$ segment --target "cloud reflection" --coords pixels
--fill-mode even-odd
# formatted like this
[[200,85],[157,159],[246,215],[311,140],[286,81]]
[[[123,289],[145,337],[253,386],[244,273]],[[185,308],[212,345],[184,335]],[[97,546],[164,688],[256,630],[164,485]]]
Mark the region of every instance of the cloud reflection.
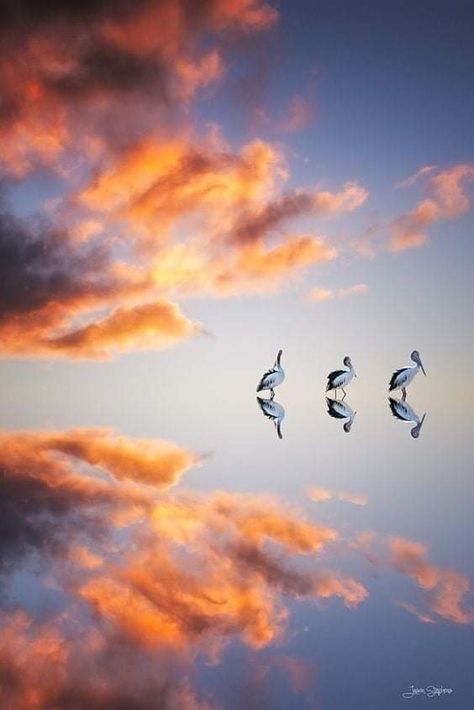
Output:
[[[35,589],[31,589],[32,607],[25,607],[12,597],[1,601],[17,611],[1,615],[2,701],[10,707],[66,707],[85,703],[93,708],[128,706],[150,708],[150,697],[163,697],[163,707],[207,707],[185,680],[196,653],[217,662],[230,640],[238,639],[249,648],[260,649],[281,638],[288,621],[287,598],[320,603],[337,597],[350,609],[364,601],[368,593],[364,585],[353,577],[331,569],[318,558],[340,537],[337,529],[305,520],[299,509],[289,507],[274,497],[217,492],[205,494],[168,490],[200,458],[168,442],[126,438],[108,430],[80,429],[63,432],[5,432],[1,433],[0,464],[2,478],[1,571],[4,585],[15,572],[40,567],[42,573],[35,581],[44,594],[54,590],[47,616],[34,603]],[[298,687],[303,677],[293,663],[288,675]],[[136,688],[133,703],[130,699],[130,682]]]
[[[356,609],[370,594],[364,583],[339,569],[345,548],[381,565],[371,550],[376,540],[375,533],[364,533],[347,540],[335,526],[313,522],[299,508],[273,496],[219,491],[200,493],[176,487],[188,469],[199,464],[202,458],[167,441],[131,438],[103,429],[78,429],[61,432],[3,432],[0,436],[0,466],[2,489],[0,500],[0,627],[1,700],[8,708],[38,707],[150,707],[151,698],[162,697],[164,709],[214,707],[197,694],[190,674],[198,658],[221,664],[227,646],[235,640],[254,652],[282,641],[289,622],[289,600],[324,606],[330,600],[339,600],[349,609]],[[423,592],[425,610],[408,601],[401,604],[424,622],[442,620],[464,625],[474,622],[474,612],[465,602],[471,586],[466,576],[430,563],[423,543],[395,536],[382,544],[390,552],[385,565],[414,581]],[[290,657],[280,657],[295,695],[311,681],[307,667]],[[364,495],[313,488],[308,493],[315,502],[336,499],[362,506],[368,502]],[[17,600],[8,582],[19,572],[30,575],[32,586],[25,592],[28,602]],[[37,595],[50,598],[48,605],[36,603]]]
[[410,604],[404,606],[424,622],[434,622],[437,618],[463,625],[474,623],[474,609],[466,606],[466,597],[470,591],[470,583],[467,577],[453,570],[441,568],[429,562],[427,558],[427,547],[419,542],[400,537],[394,537],[389,540],[390,564],[398,571],[414,580],[425,593],[425,599],[429,613],[424,612]]

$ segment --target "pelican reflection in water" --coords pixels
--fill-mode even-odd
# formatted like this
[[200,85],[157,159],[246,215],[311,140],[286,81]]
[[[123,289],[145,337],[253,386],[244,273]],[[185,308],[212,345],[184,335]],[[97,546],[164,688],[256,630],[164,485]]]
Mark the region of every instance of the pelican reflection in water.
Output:
[[404,399],[396,399],[389,396],[389,405],[393,416],[402,421],[415,424],[410,431],[411,436],[415,439],[419,437],[423,423],[426,417],[426,413],[420,418],[415,412],[408,402]]
[[285,416],[285,411],[282,405],[272,398],[268,399],[260,397],[257,397],[257,402],[263,414],[273,422],[279,439],[282,439],[281,425]]
[[326,401],[328,409],[328,414],[335,419],[346,420],[343,425],[343,428],[346,433],[350,432],[356,413],[346,401],[342,400],[333,399],[329,397],[326,397]]

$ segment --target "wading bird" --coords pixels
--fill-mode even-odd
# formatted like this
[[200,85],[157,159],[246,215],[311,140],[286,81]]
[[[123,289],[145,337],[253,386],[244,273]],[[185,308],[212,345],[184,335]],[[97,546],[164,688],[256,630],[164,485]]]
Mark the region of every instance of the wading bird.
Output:
[[257,397],[257,401],[260,408],[265,417],[269,418],[274,424],[279,439],[282,439],[281,425],[285,416],[285,411],[282,405],[273,399],[269,399]]
[[283,351],[279,349],[274,366],[263,375],[257,387],[257,392],[265,390],[270,390],[272,400],[274,396],[274,388],[283,382],[285,378],[285,373],[280,363],[282,352]]
[[346,402],[326,397],[326,401],[328,409],[328,414],[332,417],[341,420],[348,420],[343,423],[343,428],[346,433],[350,432],[355,416],[357,412],[353,411],[349,404]]
[[346,394],[344,387],[348,385],[356,374],[349,356],[346,356],[343,361],[343,364],[349,369],[345,370],[337,370],[332,372],[328,375],[327,382],[326,392],[333,390],[335,391],[335,395],[337,398],[337,390],[342,389],[345,398]]
[[427,376],[418,351],[414,350],[411,354],[410,358],[416,364],[414,365],[399,369],[394,372],[390,380],[389,387],[390,392],[398,389],[402,389],[402,399],[406,400],[406,388],[411,382],[420,369],[422,370],[424,375]]
[[407,401],[403,399],[398,400],[389,396],[389,405],[393,416],[402,421],[416,424],[410,431],[411,436],[415,439],[419,437],[423,423],[426,416],[426,412],[421,419],[414,411]]

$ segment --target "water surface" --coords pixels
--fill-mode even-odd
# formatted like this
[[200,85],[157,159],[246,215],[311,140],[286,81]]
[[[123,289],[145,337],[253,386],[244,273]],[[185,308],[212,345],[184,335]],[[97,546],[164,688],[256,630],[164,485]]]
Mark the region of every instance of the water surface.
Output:
[[[435,705],[454,710],[470,708],[474,687],[469,665],[474,653],[472,590],[472,535],[469,421],[459,403],[461,391],[437,398],[429,381],[418,377],[407,397],[418,423],[427,413],[416,439],[410,434],[416,423],[394,418],[383,382],[366,387],[363,370],[333,417],[318,381],[307,382],[295,372],[276,393],[282,438],[257,402],[249,364],[246,386],[230,391],[197,381],[188,392],[156,378],[148,395],[123,408],[121,392],[90,392],[67,409],[51,387],[46,406],[40,406],[41,386],[37,384],[38,407],[17,400],[15,408],[2,410],[1,459],[1,599],[0,682],[3,707],[94,708],[301,708],[386,710]],[[446,689],[444,695],[430,698],[429,686]],[[407,699],[412,686],[425,692]]]

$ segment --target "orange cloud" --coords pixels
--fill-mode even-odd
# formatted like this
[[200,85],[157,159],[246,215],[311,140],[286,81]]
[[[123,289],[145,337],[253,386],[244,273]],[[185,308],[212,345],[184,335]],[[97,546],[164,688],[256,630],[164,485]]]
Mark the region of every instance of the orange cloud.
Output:
[[255,290],[266,290],[272,286],[278,286],[283,279],[287,279],[313,264],[326,262],[335,259],[338,251],[328,245],[321,239],[306,235],[301,236],[288,236],[284,243],[269,249],[264,249],[261,243],[255,243],[244,247],[239,251],[233,263],[217,269],[212,279],[212,287],[221,294],[244,292]]
[[337,531],[331,528],[310,524],[303,521],[299,521],[293,516],[285,516],[277,505],[257,499],[254,504],[250,497],[248,504],[245,498],[240,499],[224,494],[220,494],[216,501],[216,508],[220,514],[228,515],[238,531],[245,539],[253,544],[261,544],[267,538],[278,542],[289,551],[296,551],[303,555],[321,549],[330,542],[337,540],[338,536]]
[[368,501],[367,496],[360,494],[345,492],[331,491],[331,490],[315,487],[313,487],[308,490],[308,495],[314,502],[323,502],[335,499],[361,506],[367,505]]
[[[121,123],[127,134],[140,134],[144,126],[163,122],[166,112],[176,120],[181,105],[192,98],[198,89],[217,81],[224,72],[223,52],[226,31],[258,32],[266,30],[279,19],[277,11],[260,0],[241,0],[230,3],[223,0],[211,0],[196,13],[190,13],[185,0],[138,0],[130,7],[115,5],[100,0],[91,8],[80,9],[64,2],[54,13],[39,11],[28,1],[18,11],[6,13],[2,25],[2,60],[0,64],[0,92],[2,96],[2,115],[0,119],[0,134],[6,149],[2,154],[3,163],[15,173],[23,174],[40,162],[56,161],[74,145],[80,155],[82,148],[92,141],[104,141],[111,147],[116,139],[111,119]],[[129,106],[139,110],[134,113]]]
[[[41,216],[21,221],[3,211],[0,215],[0,352],[6,356],[31,357],[107,358],[134,349],[159,349],[180,342],[199,332],[199,326],[188,319],[169,298],[204,294],[216,297],[273,291],[292,281],[314,264],[336,259],[338,250],[294,221],[353,212],[365,202],[369,192],[355,181],[333,191],[312,186],[294,190],[283,188],[290,176],[282,146],[255,139],[236,149],[227,144],[216,125],[200,136],[191,119],[190,103],[200,89],[214,85],[226,74],[228,35],[265,31],[278,20],[278,11],[263,0],[211,0],[191,14],[186,0],[139,0],[131,6],[100,1],[90,10],[74,8],[66,2],[53,14],[36,10],[29,0],[4,20],[0,53],[9,59],[0,63],[0,137],[5,145],[2,166],[20,177],[47,163],[62,180],[61,196],[44,204]],[[311,117],[310,100],[298,94],[291,99],[280,129],[291,132],[303,128]]]
[[[465,213],[470,209],[471,201],[464,188],[465,183],[474,179],[474,167],[466,164],[460,164],[446,170],[437,172],[429,180],[427,186],[429,197],[419,202],[415,209],[405,214],[393,221],[390,227],[392,236],[389,245],[390,250],[396,252],[411,248],[417,248],[422,246],[427,242],[428,236],[426,231],[429,226],[443,219],[453,219]],[[432,170],[427,171],[432,174]]]
[[270,144],[257,140],[244,146],[240,154],[231,153],[216,131],[211,131],[198,146],[185,138],[167,142],[149,140],[138,144],[127,150],[113,166],[97,176],[82,192],[80,199],[88,207],[126,219],[147,244],[155,245],[167,240],[172,229],[176,229],[184,218],[196,217],[206,231],[222,233],[231,228],[236,213],[246,205],[258,202],[270,191],[283,173],[281,156]]
[[95,570],[101,567],[103,563],[103,558],[95,554],[87,548],[82,546],[76,546],[71,548],[69,555],[69,559],[76,565],[87,570]]
[[199,332],[199,328],[183,315],[177,306],[164,299],[154,303],[144,304],[130,308],[118,308],[102,320],[61,336],[44,340],[42,344],[48,353],[65,354],[75,358],[108,358],[113,353],[134,349],[161,349],[188,338]]
[[22,357],[61,357],[99,359],[110,359],[113,355],[133,349],[162,349],[187,339],[201,332],[201,326],[188,320],[176,305],[164,299],[127,308],[117,308],[104,318],[77,329],[72,326],[71,321],[76,315],[96,309],[102,299],[84,293],[83,297],[67,301],[63,304],[52,303],[24,314],[12,315],[0,322],[0,353]]
[[308,292],[307,297],[311,300],[318,301],[322,302],[334,298],[334,291],[327,289],[315,287]]
[[339,192],[300,190],[284,194],[240,215],[234,227],[231,231],[231,241],[240,244],[245,244],[260,239],[272,230],[283,225],[287,220],[306,215],[328,215],[353,211],[362,205],[368,197],[368,191],[356,183],[347,182]]
[[281,227],[288,221],[306,214],[332,214],[354,210],[366,199],[367,193],[362,187],[350,182],[339,192],[310,190],[279,194],[281,183],[288,177],[281,154],[275,147],[263,141],[254,141],[245,145],[239,153],[231,152],[214,128],[199,145],[186,138],[172,142],[148,141],[132,147],[84,189],[79,199],[90,208],[108,213],[107,219],[125,219],[137,234],[137,251],[154,249],[156,255],[148,276],[157,289],[180,291],[188,295],[201,292],[219,296],[271,290],[312,264],[334,259],[338,252],[319,238],[309,235],[280,235]]
[[78,618],[71,619],[77,631],[71,633],[70,621],[58,615],[46,621],[38,620],[22,611],[0,615],[0,662],[4,681],[0,690],[2,704],[12,710],[39,710],[43,708],[71,706],[96,708],[105,707],[128,707],[145,708],[164,695],[168,706],[191,710],[212,710],[210,705],[199,698],[186,676],[186,671],[169,651],[165,660],[157,654],[151,656],[137,647],[115,639],[103,629],[82,625],[81,632],[77,633]]
[[112,166],[97,176],[82,192],[80,200],[90,208],[108,213],[128,221],[141,237],[139,245],[159,245],[168,240],[170,235],[184,228],[186,220],[202,232],[197,241],[202,245],[220,247],[224,244],[240,247],[266,239],[290,220],[306,215],[321,215],[352,212],[367,200],[368,192],[356,183],[346,183],[340,192],[309,190],[277,194],[277,187],[288,177],[281,155],[275,147],[263,141],[254,141],[244,146],[240,153],[232,153],[214,130],[198,146],[186,138],[166,143],[147,141],[131,148]]
[[437,572],[435,568],[426,562],[427,551],[425,546],[421,543],[403,538],[392,538],[389,542],[391,554],[391,564],[399,571],[411,577],[424,589],[431,589],[437,584]]
[[312,289],[308,292],[307,297],[309,300],[322,302],[336,298],[341,299],[356,295],[366,294],[369,290],[367,284],[362,283],[360,284],[356,284],[350,287],[342,288],[335,290],[320,288],[317,287]]
[[333,494],[331,490],[316,487],[312,487],[308,492],[308,496],[315,502],[319,502],[331,500],[333,498]]
[[[246,644],[256,648],[266,646],[282,634],[287,614],[281,603],[280,593],[314,600],[340,597],[348,607],[359,605],[368,596],[365,588],[357,581],[328,571],[296,570],[289,566],[290,556],[310,553],[319,550],[338,536],[335,531],[303,521],[292,512],[284,511],[278,503],[263,496],[240,496],[228,493],[217,493],[210,496],[185,495],[156,501],[152,515],[153,532],[145,537],[147,544],[123,559],[120,566],[81,585],[80,594],[102,616],[142,647],[151,649],[166,646],[184,651],[192,644],[201,644],[208,654],[214,657],[228,637],[238,634]],[[174,545],[179,545],[179,555],[175,553]],[[280,553],[270,552],[270,545]],[[190,560],[185,551],[193,552]]]
[[132,480],[137,482],[162,488],[167,488],[176,484],[185,472],[200,462],[198,457],[169,442],[160,440],[140,439],[113,435],[113,432],[98,430],[85,430],[77,429],[58,435],[44,433],[40,438],[40,445],[48,450],[59,451],[67,455],[104,469],[117,479]]
[[[474,620],[474,609],[465,609],[465,598],[470,590],[469,580],[463,575],[457,572],[440,568],[431,564],[427,560],[427,551],[425,546],[421,543],[403,538],[397,537],[389,540],[389,547],[391,555],[390,564],[398,571],[413,579],[426,593],[427,602],[432,614],[458,624],[471,624]],[[425,614],[417,611],[417,615],[423,620],[434,620]]]
[[[97,613],[142,649],[155,650],[167,646],[186,654],[191,645],[198,644],[213,657],[228,639],[238,634],[247,645],[263,647],[282,634],[287,616],[282,594],[317,601],[339,596],[349,608],[362,602],[368,593],[357,580],[323,569],[314,569],[314,556],[339,538],[336,530],[304,520],[299,511],[289,509],[269,496],[239,495],[233,493],[156,495],[156,489],[168,489],[197,459],[167,442],[131,439],[100,430],[74,430],[63,432],[22,432],[1,435],[1,462],[9,503],[19,497],[12,509],[18,511],[7,539],[11,542],[28,534],[43,557],[64,557],[69,566],[53,566],[55,586],[66,587],[68,593],[89,603]],[[124,548],[115,537],[117,527],[129,526],[134,544],[128,539]],[[84,471],[84,463],[108,473],[114,480],[105,479],[100,473]],[[291,559],[303,556],[305,564],[293,569]],[[155,489],[130,487],[130,482],[150,484]],[[43,513],[50,508],[54,526]],[[28,526],[37,519],[34,536]],[[4,531],[8,530],[8,516],[4,516]]]

